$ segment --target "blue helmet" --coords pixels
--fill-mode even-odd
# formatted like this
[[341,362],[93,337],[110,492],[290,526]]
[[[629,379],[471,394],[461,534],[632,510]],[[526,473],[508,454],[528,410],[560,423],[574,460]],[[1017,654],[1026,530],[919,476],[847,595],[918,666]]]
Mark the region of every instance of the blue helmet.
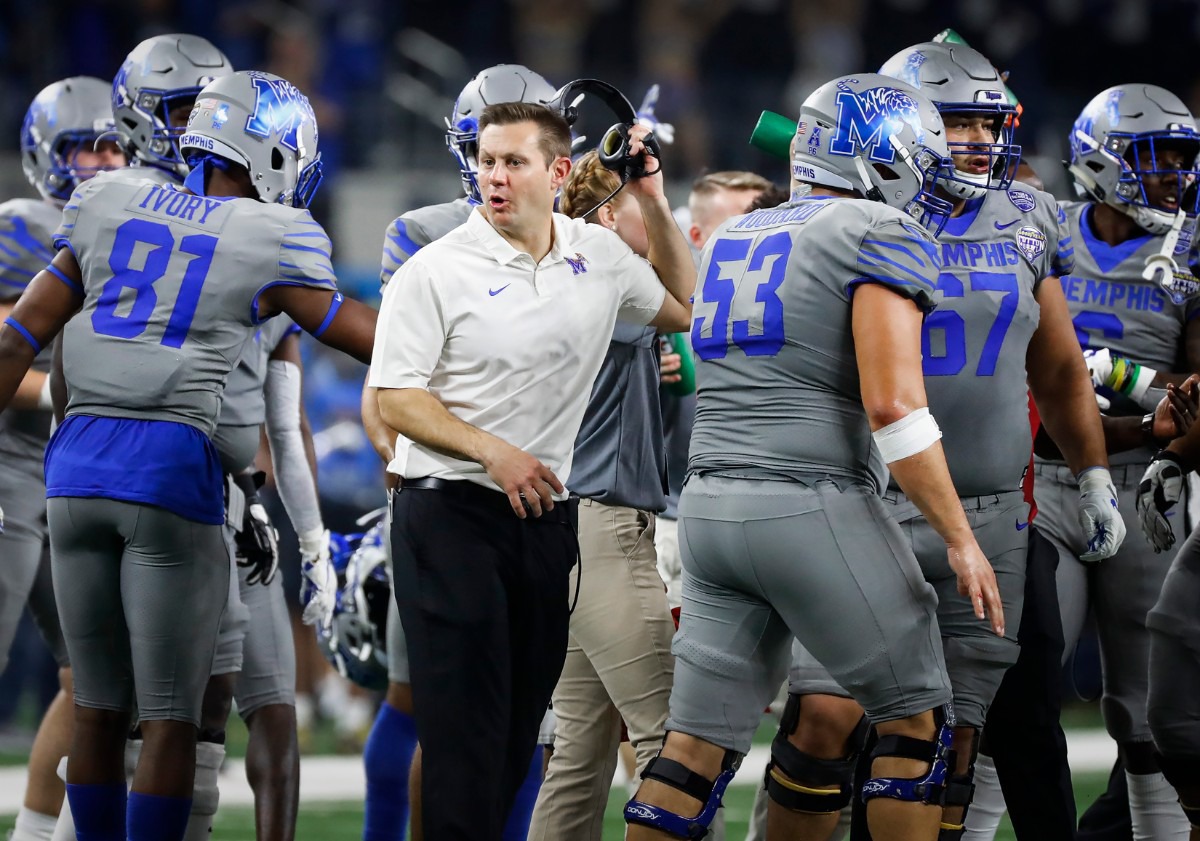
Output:
[[802,104],[792,147],[792,177],[795,184],[810,184],[856,192],[866,199],[883,202],[903,211],[936,235],[953,209],[948,201],[934,195],[934,189],[953,167],[940,114],[930,100],[921,92],[900,80],[875,74],[860,74],[836,78],[815,90]]
[[453,114],[447,121],[446,141],[450,151],[457,161],[465,193],[475,203],[482,202],[477,180],[478,123],[481,113],[487,105],[509,102],[523,102],[547,105],[555,98],[556,90],[539,74],[521,65],[511,64],[500,64],[481,71],[466,84],[455,103]]
[[38,94],[29,107],[22,126],[20,139],[23,170],[29,182],[45,198],[61,202],[67,200],[76,186],[96,174],[96,169],[81,169],[74,166],[72,153],[83,145],[90,148],[101,135],[112,133],[114,128],[109,95],[109,85],[102,80],[90,77],[72,77],[49,85]]
[[907,82],[929,97],[943,117],[949,114],[986,115],[992,119],[993,143],[970,143],[948,142],[949,152],[987,156],[989,163],[988,170],[977,174],[951,169],[940,184],[947,192],[961,199],[980,198],[988,189],[1008,190],[1020,160],[1021,148],[1012,142],[1017,109],[1009,100],[1004,81],[989,60],[966,44],[929,42],[916,45],[897,53],[882,66],[879,73]]
[[328,629],[318,625],[316,630],[320,646],[326,657],[341,674],[360,686],[370,689],[384,689],[388,681],[388,665],[386,649],[387,625],[391,587],[386,548],[387,534],[386,521],[380,521],[364,534],[331,539],[331,560],[338,574],[339,588],[332,626]]

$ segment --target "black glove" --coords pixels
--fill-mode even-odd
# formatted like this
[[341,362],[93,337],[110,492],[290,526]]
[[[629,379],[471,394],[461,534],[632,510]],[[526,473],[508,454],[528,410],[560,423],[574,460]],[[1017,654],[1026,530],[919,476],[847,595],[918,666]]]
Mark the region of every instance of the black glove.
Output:
[[275,576],[279,564],[278,535],[257,493],[266,476],[262,472],[237,474],[233,479],[245,497],[245,512],[242,525],[235,538],[237,562],[239,566],[252,568],[247,583],[268,585]]

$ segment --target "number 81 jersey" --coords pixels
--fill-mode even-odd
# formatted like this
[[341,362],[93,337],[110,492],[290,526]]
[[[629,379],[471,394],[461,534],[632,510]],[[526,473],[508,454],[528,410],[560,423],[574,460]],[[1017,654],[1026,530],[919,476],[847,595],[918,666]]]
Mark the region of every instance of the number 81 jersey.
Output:
[[272,285],[297,285],[336,290],[329,237],[307,211],[250,199],[195,196],[172,185],[137,183],[101,175],[78,187],[65,209],[54,247],[70,247],[82,271],[84,303],[64,331],[63,360],[70,396],[67,413],[188,423],[211,437],[217,420],[225,381],[261,318],[258,297]]
[[1032,443],[1028,415],[1026,360],[1028,345],[1040,322],[1040,309],[1035,296],[1043,279],[1071,271],[1072,239],[1052,196],[1016,181],[1008,191],[988,191],[983,197],[967,202],[961,215],[950,218],[938,238],[943,267],[937,285],[943,295],[937,311],[927,318],[922,328],[922,364],[929,407],[943,431],[942,447],[956,488],[961,495],[984,495],[1016,490],[1029,460]]

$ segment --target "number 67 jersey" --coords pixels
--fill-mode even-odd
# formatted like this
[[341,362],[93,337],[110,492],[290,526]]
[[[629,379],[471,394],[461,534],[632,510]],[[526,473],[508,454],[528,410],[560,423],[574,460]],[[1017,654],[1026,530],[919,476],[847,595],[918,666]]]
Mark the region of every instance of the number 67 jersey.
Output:
[[[62,354],[69,395],[68,416],[47,457],[48,495],[97,496],[143,502],[131,476],[128,492],[113,488],[112,478],[87,479],[90,473],[115,471],[117,465],[104,463],[103,446],[125,448],[114,457],[128,470],[140,469],[128,449],[140,437],[201,434],[201,445],[210,449],[226,379],[263,316],[258,307],[261,294],[274,285],[300,285],[335,291],[330,240],[307,211],[250,199],[195,196],[172,185],[137,182],[101,175],[82,185],[71,197],[53,241],[56,248],[70,247],[82,271],[84,304],[64,329]],[[211,518],[221,518],[218,467],[216,503],[205,500]],[[119,431],[112,422],[95,424],[96,418],[131,421]],[[52,493],[52,475],[57,486],[86,492]],[[153,457],[169,460],[172,455],[158,447]],[[153,501],[188,517],[178,505]],[[178,450],[195,449],[179,439]],[[143,488],[156,480],[143,475]]]
[[710,473],[733,478],[806,481],[827,477],[882,488],[885,481],[881,460],[873,456],[871,434],[861,399],[851,320],[852,297],[859,283],[881,284],[927,311],[933,308],[941,259],[934,239],[902,212],[884,204],[849,198],[807,197],[775,209],[758,211],[729,221],[714,234],[703,256],[694,302],[691,340],[697,358],[698,400],[689,461],[689,473]]

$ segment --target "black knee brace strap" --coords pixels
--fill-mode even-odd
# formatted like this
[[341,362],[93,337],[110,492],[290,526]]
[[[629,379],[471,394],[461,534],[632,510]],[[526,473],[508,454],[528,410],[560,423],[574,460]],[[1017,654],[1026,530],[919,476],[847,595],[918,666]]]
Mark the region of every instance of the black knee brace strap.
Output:
[[[1200,787],[1200,757],[1189,757],[1157,753],[1156,757],[1159,767],[1167,781],[1178,791],[1182,788],[1193,789]],[[1179,802],[1190,824],[1194,827],[1200,828],[1200,804],[1188,805],[1180,797]]]
[[862,798],[865,802],[880,796],[911,802],[921,802],[933,805],[943,805],[949,761],[953,759],[950,748],[952,740],[951,726],[944,716],[933,741],[929,741],[901,735],[881,735],[875,748],[872,752],[872,759],[883,757],[896,757],[921,761],[930,764],[928,772],[923,776],[911,778],[872,778],[863,783]]
[[692,771],[679,762],[661,756],[657,756],[650,760],[642,774],[642,779],[653,779],[678,790],[703,803],[707,803],[712,793],[714,782]]
[[788,810],[808,813],[823,814],[841,811],[852,800],[854,789],[854,771],[857,757],[865,742],[871,724],[864,715],[847,741],[847,756],[840,759],[826,759],[814,757],[799,750],[788,740],[788,736],[795,728],[795,719],[785,733],[788,717],[785,712],[780,729],[772,743],[770,760],[765,773],[764,784],[770,798]]

